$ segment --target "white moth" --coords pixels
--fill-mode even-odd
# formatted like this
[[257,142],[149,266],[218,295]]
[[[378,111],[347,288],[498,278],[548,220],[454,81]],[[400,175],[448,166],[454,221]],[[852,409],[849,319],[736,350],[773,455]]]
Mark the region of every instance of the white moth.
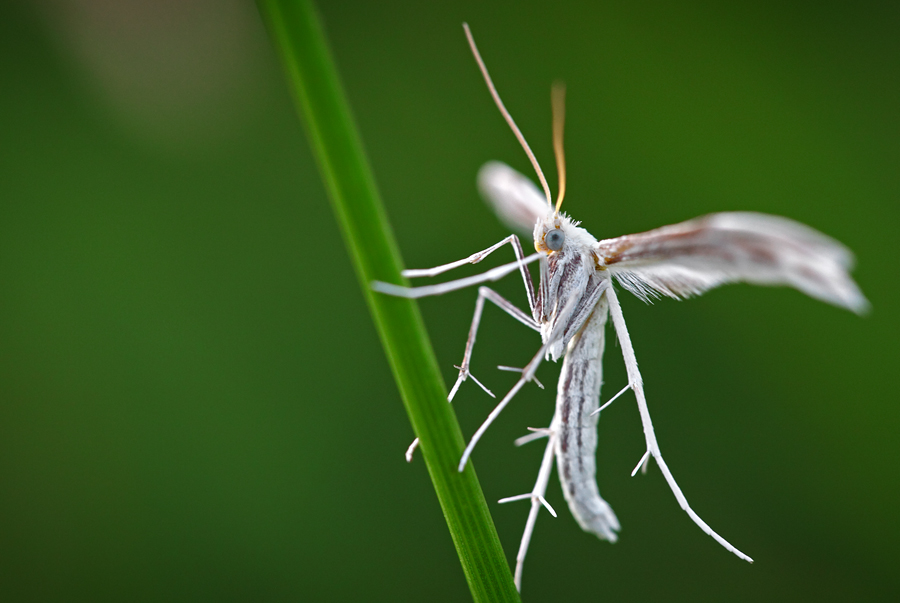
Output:
[[[434,276],[466,264],[479,262],[504,245],[511,244],[518,260],[475,276],[430,286],[411,288],[377,282],[372,287],[378,292],[411,298],[435,295],[499,279],[519,269],[523,278],[530,314],[524,312],[489,288],[481,285],[459,375],[450,393],[450,401],[468,377],[494,396],[468,371],[485,299],[495,304],[518,321],[540,333],[543,346],[521,371],[522,375],[472,437],[458,465],[461,472],[476,443],[517,392],[531,380],[543,359],[563,360],[554,413],[550,425],[518,440],[517,445],[547,436],[548,441],[536,482],[531,492],[499,501],[531,500],[531,507],[517,557],[515,584],[521,590],[523,563],[541,504],[556,515],[544,497],[555,457],[564,497],[581,528],[613,543],[621,526],[609,504],[601,498],[595,476],[596,426],[600,411],[630,388],[636,396],[647,447],[632,476],[653,457],[684,512],[706,533],[743,560],[753,561],[712,530],[691,508],[661,455],[650,417],[633,348],[614,286],[614,281],[646,302],[661,295],[681,300],[726,283],[742,281],[762,285],[788,285],[818,299],[862,314],[869,304],[848,273],[854,259],[842,244],[808,227],[785,218],[747,212],[717,213],[638,234],[599,241],[560,210],[565,191],[565,168],[562,147],[564,89],[554,86],[554,146],[560,178],[558,201],[552,203],[549,186],[533,154],[497,93],[466,24],[468,42],[495,102],[530,159],[543,188],[543,195],[530,180],[502,163],[488,162],[477,175],[480,190],[503,222],[515,231],[532,232],[536,253],[526,257],[516,234],[467,258],[430,269],[403,271],[406,278]],[[605,326],[610,316],[621,346],[629,383],[603,406],[599,406]],[[539,261],[540,279],[536,293],[526,264]],[[406,453],[409,461],[417,439]]]

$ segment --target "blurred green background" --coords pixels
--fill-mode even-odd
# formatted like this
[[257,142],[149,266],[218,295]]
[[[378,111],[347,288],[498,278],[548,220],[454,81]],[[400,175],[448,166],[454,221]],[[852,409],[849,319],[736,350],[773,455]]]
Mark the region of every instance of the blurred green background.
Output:
[[[421,458],[407,466],[402,455],[412,435],[261,19],[251,2],[46,0],[0,3],[0,598],[6,600],[177,601],[465,601],[469,593]],[[844,242],[858,254],[856,277],[874,307],[863,319],[788,290],[730,286],[689,302],[623,300],[661,447],[693,507],[719,532],[757,560],[747,565],[719,547],[685,517],[654,466],[646,476],[628,477],[645,446],[632,396],[606,410],[600,425],[599,484],[624,526],[615,546],[582,532],[568,513],[554,477],[547,497],[561,516],[541,515],[525,568],[525,600],[848,601],[896,600],[899,591],[898,350],[896,231],[900,221],[900,4],[745,1],[725,3],[322,2],[322,16],[406,264],[423,268],[464,257],[507,234],[478,198],[473,179],[482,162],[498,158],[529,174],[528,162],[494,108],[467,48],[459,23],[469,21],[500,92],[553,181],[548,84],[558,77],[568,82],[568,210],[599,238],[635,232],[721,210],[759,210],[801,220]],[[552,417],[553,393],[528,387],[491,430],[473,455],[488,501],[530,490],[543,446],[512,447],[513,439]],[[497,391],[515,381],[496,364],[522,365],[540,344],[534,334],[492,309],[487,311],[472,372]],[[474,305],[474,290],[420,303],[446,379],[453,381]],[[515,556],[528,504],[490,505],[508,558]],[[465,433],[470,435],[493,405],[469,382],[454,403]],[[605,398],[626,383],[617,344],[607,344]],[[521,285],[510,279],[498,288],[524,306]],[[551,385],[559,368],[548,363],[537,376]]]

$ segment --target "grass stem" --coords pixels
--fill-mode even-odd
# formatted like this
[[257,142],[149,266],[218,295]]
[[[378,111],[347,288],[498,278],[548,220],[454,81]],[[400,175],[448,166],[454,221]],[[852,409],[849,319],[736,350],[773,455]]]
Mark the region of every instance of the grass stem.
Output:
[[[323,179],[366,300],[382,342],[426,464],[475,602],[520,600],[471,461],[463,473],[456,471],[465,444],[451,405],[446,402],[447,392],[415,301],[373,293],[369,285],[374,279],[396,284],[404,282],[400,274],[402,262],[335,67],[316,10],[309,0],[259,0],[258,5],[287,74],[288,83],[307,131]],[[402,462],[403,443],[395,442],[398,451],[397,462]]]

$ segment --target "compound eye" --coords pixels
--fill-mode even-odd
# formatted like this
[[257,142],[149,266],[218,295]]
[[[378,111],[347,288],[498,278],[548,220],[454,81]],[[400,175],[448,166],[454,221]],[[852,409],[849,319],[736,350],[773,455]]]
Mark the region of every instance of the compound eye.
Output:
[[565,235],[561,229],[556,228],[547,232],[545,239],[545,243],[548,248],[553,251],[559,251],[562,247],[565,239]]

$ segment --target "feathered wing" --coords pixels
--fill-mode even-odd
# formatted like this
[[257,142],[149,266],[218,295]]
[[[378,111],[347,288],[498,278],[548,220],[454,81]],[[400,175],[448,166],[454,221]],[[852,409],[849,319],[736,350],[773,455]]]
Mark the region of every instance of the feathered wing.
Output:
[[683,298],[700,294],[721,284],[741,281],[762,285],[788,285],[821,300],[862,314],[869,304],[848,272],[854,264],[851,252],[840,243],[809,227],[785,218],[749,212],[713,214],[638,234],[598,241],[596,250],[599,260],[624,287],[645,301],[663,295],[675,298]]
[[503,223],[511,229],[530,237],[537,219],[552,211],[545,197],[531,180],[507,165],[500,162],[493,161],[485,164],[479,171],[477,179],[479,190]]

